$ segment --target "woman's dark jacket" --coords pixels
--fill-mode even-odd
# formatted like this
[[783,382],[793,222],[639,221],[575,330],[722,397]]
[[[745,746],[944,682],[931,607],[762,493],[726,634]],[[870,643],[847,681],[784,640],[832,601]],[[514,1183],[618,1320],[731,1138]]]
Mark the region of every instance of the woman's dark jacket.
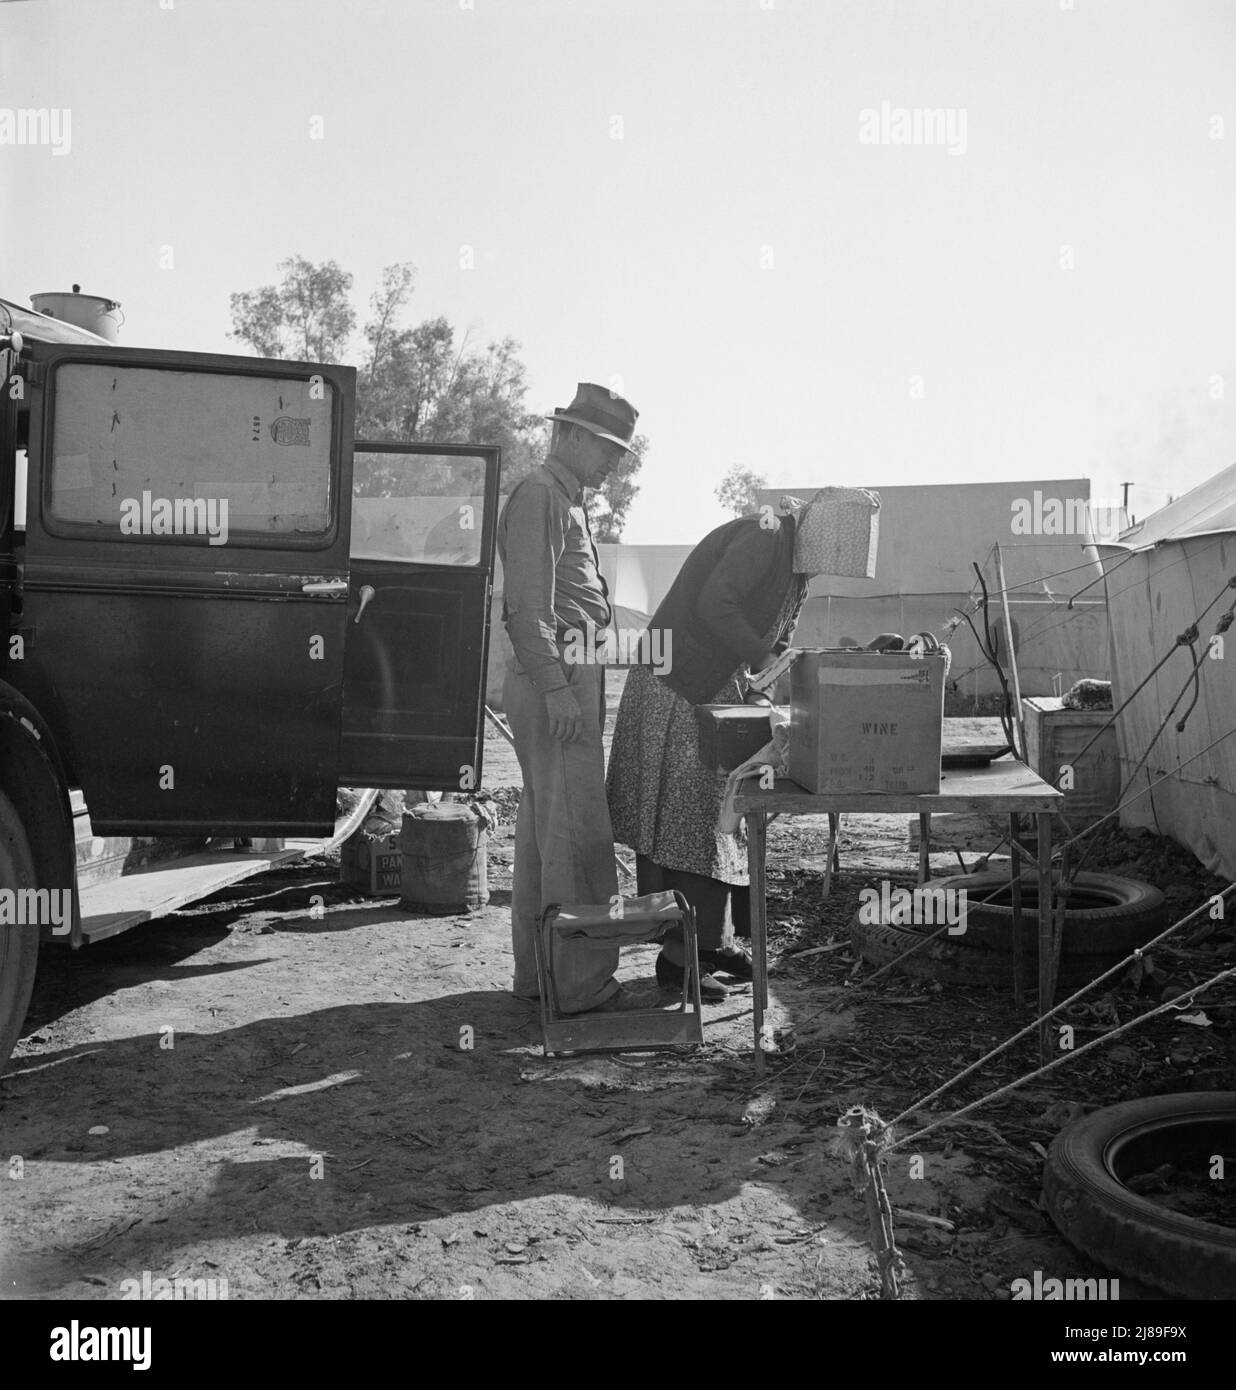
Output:
[[769,651],[764,639],[794,582],[792,569],[795,525],[793,518],[773,518],[777,527],[762,526],[760,517],[743,517],[716,528],[693,549],[649,624],[662,633],[670,670],[660,677],[678,694],[694,704],[704,703],[720,690],[744,662],[757,667]]

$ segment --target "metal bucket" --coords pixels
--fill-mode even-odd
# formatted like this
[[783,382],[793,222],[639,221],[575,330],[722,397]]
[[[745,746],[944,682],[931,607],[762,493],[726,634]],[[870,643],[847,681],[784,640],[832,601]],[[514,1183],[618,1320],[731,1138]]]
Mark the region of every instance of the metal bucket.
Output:
[[111,342],[117,341],[119,329],[124,321],[120,303],[102,297],[80,293],[75,288],[73,292],[50,292],[31,295],[31,305],[36,311],[87,330]]
[[489,902],[487,879],[487,828],[484,819],[466,803],[444,802],[416,806],[404,814],[399,842],[402,858],[402,903],[435,916],[478,910]]

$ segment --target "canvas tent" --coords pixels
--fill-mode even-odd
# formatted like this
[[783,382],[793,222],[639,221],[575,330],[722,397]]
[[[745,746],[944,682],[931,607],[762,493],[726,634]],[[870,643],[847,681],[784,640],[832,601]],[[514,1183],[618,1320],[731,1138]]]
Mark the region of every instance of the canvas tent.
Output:
[[1119,538],[1121,544],[1138,548],[1156,544],[1162,540],[1236,530],[1236,465],[1235,463],[1136,524],[1123,530]]
[[[1236,589],[1227,586],[1236,578],[1236,466],[1222,472],[1128,531],[1124,550],[1106,563],[1115,700],[1125,700],[1212,600],[1219,599],[1199,624],[1198,651],[1208,653],[1198,672],[1197,700],[1181,733],[1175,727],[1193,697],[1191,687],[1169,715],[1194,662],[1187,646],[1177,647],[1171,659],[1119,717],[1118,730],[1123,778],[1127,782],[1147,748],[1151,750],[1145,766],[1126,788],[1121,824],[1154,828],[1187,846],[1212,873],[1236,879],[1236,626],[1210,646],[1217,619],[1236,598]],[[1150,748],[1157,731],[1166,718],[1166,728]]]

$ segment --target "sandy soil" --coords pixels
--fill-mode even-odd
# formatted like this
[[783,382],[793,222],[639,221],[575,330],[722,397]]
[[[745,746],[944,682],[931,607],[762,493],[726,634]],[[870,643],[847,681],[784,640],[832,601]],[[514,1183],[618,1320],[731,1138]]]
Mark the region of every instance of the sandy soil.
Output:
[[[843,925],[872,869],[911,868],[905,817],[846,821],[842,873],[827,904],[819,900],[820,827],[803,821],[773,825],[774,1009],[797,1029],[798,1051],[759,1080],[752,1070],[750,996],[706,1008],[706,1046],[700,1054],[544,1060],[534,1010],[509,995],[510,826],[502,826],[489,847],[491,905],[475,915],[434,919],[357,895],[325,860],[258,878],[167,919],[75,954],[46,953],[28,1029],[0,1086],[10,1179],[0,1189],[0,1289],[13,1298],[117,1298],[130,1278],[198,1279],[200,1296],[304,1298],[871,1298],[879,1293],[864,1207],[829,1144],[838,1114],[860,1100],[890,1117],[1014,1027],[1007,999],[957,997],[896,977],[848,996],[841,980],[852,965]],[[888,1182],[907,1271],[903,1297],[1003,1299],[1016,1276],[1099,1273],[1061,1242],[1035,1205],[1044,1145],[1077,1103],[1113,1099],[1133,1076],[1126,1058],[1118,1069],[1037,1087],[1011,1107],[925,1141],[922,1177],[911,1177],[907,1154],[891,1163]],[[487,785],[511,784],[511,760],[490,740]],[[624,976],[652,976],[653,948],[624,954]],[[1217,1044],[1231,1050],[1231,1012]]]

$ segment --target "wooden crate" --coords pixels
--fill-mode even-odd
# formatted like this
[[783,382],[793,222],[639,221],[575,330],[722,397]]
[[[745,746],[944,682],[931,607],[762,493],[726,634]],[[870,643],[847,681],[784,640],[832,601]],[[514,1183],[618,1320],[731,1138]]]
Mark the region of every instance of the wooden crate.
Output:
[[1042,696],[1023,697],[1022,705],[1029,765],[1033,771],[1054,786],[1060,786],[1061,769],[1067,766],[1072,768],[1072,787],[1061,786],[1065,799],[1062,811],[1074,831],[1084,828],[1113,810],[1119,799],[1121,774],[1115,726],[1107,727],[1083,756],[1078,757],[1112,715],[1111,710],[1081,711],[1065,708],[1059,698]]
[[721,705],[705,704],[696,707],[700,756],[706,767],[728,772],[739,766],[771,741],[772,736],[770,710],[766,707],[746,704],[738,705]]

